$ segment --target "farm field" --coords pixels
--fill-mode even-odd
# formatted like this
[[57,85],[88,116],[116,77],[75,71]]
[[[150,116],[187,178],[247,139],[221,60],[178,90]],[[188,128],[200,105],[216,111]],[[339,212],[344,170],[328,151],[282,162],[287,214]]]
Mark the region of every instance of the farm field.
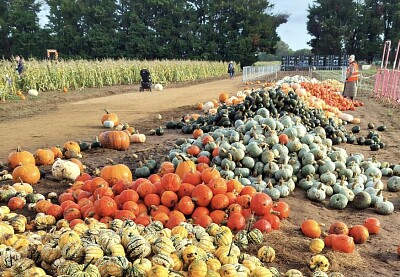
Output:
[[[0,161],[6,164],[8,154],[18,146],[32,152],[37,148],[61,145],[68,140],[91,141],[104,130],[100,121],[105,109],[118,114],[121,120],[148,136],[145,143],[139,144],[131,144],[127,151],[119,151],[102,148],[85,151],[81,160],[89,172],[107,164],[107,157],[118,163],[126,164],[133,172],[139,165],[139,160],[153,158],[161,163],[178,138],[191,137],[177,130],[164,129],[164,136],[149,136],[149,131],[163,125],[173,117],[176,121],[186,114],[199,113],[196,107],[197,103],[217,98],[222,91],[226,91],[230,95],[234,95],[245,87],[238,75],[232,80],[225,78],[214,79],[203,82],[174,85],[166,85],[163,91],[158,91],[140,93],[138,85],[106,87],[79,91],[40,93],[36,99],[29,97],[24,101],[10,101],[0,104]],[[266,265],[276,267],[283,273],[292,268],[300,270],[306,276],[311,276],[312,272],[308,265],[313,254],[309,250],[310,239],[305,237],[299,229],[304,219],[313,219],[325,225],[324,230],[336,221],[343,221],[349,226],[360,224],[367,218],[372,216],[378,218],[382,226],[380,234],[370,236],[366,243],[357,245],[354,253],[348,254],[333,251],[326,247],[322,252],[329,260],[331,264],[330,272],[336,271],[348,276],[400,276],[400,261],[397,251],[400,240],[398,236],[400,227],[400,194],[384,190],[384,194],[394,205],[395,212],[386,216],[375,213],[372,208],[359,210],[350,205],[343,210],[331,210],[326,199],[322,203],[310,201],[303,190],[296,188],[293,193],[282,200],[290,204],[291,212],[290,217],[282,222],[281,228],[265,235],[265,243],[276,250],[276,260]],[[362,153],[366,158],[375,157],[378,161],[398,164],[400,160],[400,149],[398,145],[399,125],[399,110],[391,108],[386,104],[363,95],[358,100],[366,104],[349,113],[361,119],[361,135],[367,135],[369,122],[377,126],[385,124],[387,128],[381,135],[386,147],[373,153],[368,146],[341,144],[348,154]],[[34,187],[36,192],[44,194],[53,191],[59,194],[69,187],[69,183],[65,181],[58,182],[51,178],[51,166],[42,166],[46,176]],[[351,130],[354,124],[348,124],[345,129]],[[249,251],[255,254],[256,248],[251,246]],[[11,181],[1,181],[0,185],[7,184]],[[25,211],[26,216],[33,216],[31,212]],[[389,178],[383,177],[384,183]]]

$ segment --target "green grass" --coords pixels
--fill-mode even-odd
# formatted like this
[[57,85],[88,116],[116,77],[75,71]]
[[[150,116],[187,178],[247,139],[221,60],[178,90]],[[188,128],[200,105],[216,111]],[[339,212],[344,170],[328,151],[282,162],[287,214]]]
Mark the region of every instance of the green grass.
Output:
[[257,62],[253,65],[256,66],[272,66],[279,65],[282,63],[279,61],[259,61],[261,62]]

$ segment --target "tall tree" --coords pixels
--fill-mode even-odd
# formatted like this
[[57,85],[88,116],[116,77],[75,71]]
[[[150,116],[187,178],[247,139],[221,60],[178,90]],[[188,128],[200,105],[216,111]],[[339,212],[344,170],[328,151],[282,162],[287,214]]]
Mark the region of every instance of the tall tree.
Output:
[[358,34],[358,21],[359,17],[354,2],[351,0],[336,1],[332,0],[316,0],[308,7],[307,26],[308,33],[313,37],[310,42],[310,45],[314,54],[323,55],[329,55],[336,54],[347,51],[348,52],[353,52],[357,47],[357,43],[356,39]]
[[6,21],[7,27],[4,27],[8,37],[8,42],[6,42],[6,47],[8,43],[12,53],[22,55],[25,57],[36,56],[43,56],[44,52],[43,45],[41,38],[43,35],[40,28],[38,14],[40,11],[41,4],[37,1],[33,0],[14,0],[10,1],[6,1]]
[[116,38],[117,22],[116,20],[117,4],[115,0],[83,0],[84,4],[84,15],[82,16],[82,20],[85,37],[84,41],[85,53],[92,58],[99,58],[116,57]]
[[0,0],[0,56],[9,57],[11,54],[11,44],[9,34],[10,36],[10,27],[8,23],[8,18],[9,0]]
[[47,26],[51,31],[52,40],[49,43],[48,47],[55,48],[65,57],[79,57],[83,54],[84,34],[82,18],[84,13],[84,3],[80,0],[46,0],[46,2],[49,7],[49,13],[48,17],[49,21]]

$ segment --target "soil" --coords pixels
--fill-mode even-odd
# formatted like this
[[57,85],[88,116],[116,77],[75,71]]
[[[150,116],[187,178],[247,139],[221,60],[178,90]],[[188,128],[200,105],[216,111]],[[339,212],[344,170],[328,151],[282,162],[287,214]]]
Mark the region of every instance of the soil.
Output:
[[[41,93],[35,98],[28,96],[25,101],[10,101],[0,104],[0,161],[6,163],[8,154],[18,146],[33,152],[36,148],[60,145],[69,140],[91,141],[104,130],[100,121],[105,109],[117,113],[124,123],[128,123],[144,134],[148,134],[151,129],[162,126],[171,118],[180,119],[184,114],[197,112],[196,103],[218,98],[219,92],[226,91],[232,95],[244,88],[240,75],[231,79],[225,78],[194,83],[166,85],[163,91],[139,92],[139,86],[128,86],[106,87],[98,89],[85,89],[78,91]],[[266,235],[266,243],[276,249],[276,260],[267,266],[276,266],[282,273],[293,267],[300,270],[307,276],[312,275],[307,265],[312,255],[308,248],[310,240],[301,234],[300,225],[304,219],[312,218],[325,225],[324,229],[328,229],[331,224],[339,220],[351,225],[362,224],[366,218],[372,216],[378,218],[382,225],[381,233],[371,236],[365,244],[357,245],[355,253],[349,254],[334,252],[327,247],[323,252],[331,261],[331,271],[338,271],[347,276],[400,276],[400,260],[397,254],[399,239],[400,220],[399,216],[400,202],[399,193],[384,192],[385,196],[395,204],[395,212],[387,216],[378,215],[372,209],[358,210],[350,206],[341,211],[331,210],[326,203],[314,203],[307,199],[303,190],[297,188],[292,195],[283,200],[291,206],[291,216],[282,222],[281,229]],[[385,123],[388,129],[380,134],[386,145],[384,149],[373,152],[367,146],[340,144],[349,153],[362,153],[367,158],[374,157],[381,161],[386,161],[396,165],[399,161],[400,150],[398,144],[399,110],[364,94],[358,99],[366,104],[349,113],[361,119],[361,131],[359,135],[366,135],[368,131],[367,125],[370,121],[377,126]],[[178,131],[165,129],[165,136],[148,136],[144,144],[132,144],[129,150],[121,152],[107,149],[91,149],[83,153],[82,161],[89,171],[107,164],[106,158],[110,158],[119,163],[125,163],[134,171],[140,159],[151,157],[161,162],[178,137],[190,137]],[[35,190],[46,195],[50,190],[60,193],[69,186],[68,182],[58,182],[51,177],[50,167],[41,167],[45,177],[35,186]],[[135,159],[132,154],[136,154],[140,157]],[[1,184],[11,183],[4,180]],[[348,130],[354,125],[347,125]]]

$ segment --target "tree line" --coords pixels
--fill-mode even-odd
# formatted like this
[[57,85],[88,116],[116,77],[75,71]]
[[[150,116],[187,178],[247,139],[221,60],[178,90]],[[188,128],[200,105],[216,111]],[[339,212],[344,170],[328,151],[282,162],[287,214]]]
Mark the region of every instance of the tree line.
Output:
[[319,55],[342,54],[355,54],[358,61],[364,60],[369,63],[382,58],[383,45],[386,40],[391,40],[395,45],[392,50],[394,52],[400,37],[400,1],[396,0],[343,0],[339,1],[325,0],[315,0],[308,8],[308,14],[307,29],[312,38],[309,44],[311,46],[313,54]]
[[[261,57],[269,59],[293,53],[292,49],[286,49],[276,31],[279,26],[286,23],[290,15],[273,13],[273,4],[266,0],[232,0],[228,1],[194,0],[187,1],[181,0],[50,0],[0,0],[0,57],[9,58],[17,53],[26,57],[45,58],[46,49],[53,48],[58,50],[62,58],[100,59],[104,58],[153,59],[187,59],[223,61],[233,60],[244,65],[251,64]],[[312,54],[319,55],[346,54],[355,54],[358,60],[372,61],[380,58],[384,41],[391,40],[397,45],[400,35],[400,1],[390,0],[315,0],[308,6],[307,31],[312,37],[309,43]],[[48,11],[45,26],[38,14],[43,9]]]
[[[21,54],[25,57],[45,58],[46,49],[53,48],[58,50],[60,57],[94,59],[110,58],[147,59],[187,59],[225,61],[233,60],[242,64],[251,64],[257,60],[257,54],[262,52],[271,53],[275,51],[276,44],[280,39],[276,31],[277,27],[287,21],[287,14],[273,14],[272,9],[273,5],[264,0],[238,0],[222,1],[200,0],[173,0],[169,1],[161,0],[41,0],[0,0],[0,55],[8,58],[14,55]],[[42,26],[38,13],[44,8],[48,11],[46,24]]]

